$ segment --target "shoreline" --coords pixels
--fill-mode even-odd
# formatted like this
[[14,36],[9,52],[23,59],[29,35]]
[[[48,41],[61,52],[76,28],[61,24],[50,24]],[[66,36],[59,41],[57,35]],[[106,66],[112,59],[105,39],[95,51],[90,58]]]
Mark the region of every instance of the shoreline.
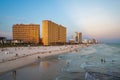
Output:
[[36,61],[46,57],[53,56],[57,55],[62,54],[73,51],[78,51],[76,50],[84,47],[86,46],[82,45],[68,45],[66,46],[62,46],[64,48],[60,48],[62,47],[60,46],[59,50],[55,49],[57,50],[53,50],[49,51],[51,50],[46,50],[42,52],[38,52],[30,54],[25,55],[23,56],[19,56],[14,58],[10,60],[8,60],[4,62],[0,63],[0,75],[2,75],[3,74],[14,70],[25,66],[33,63]]

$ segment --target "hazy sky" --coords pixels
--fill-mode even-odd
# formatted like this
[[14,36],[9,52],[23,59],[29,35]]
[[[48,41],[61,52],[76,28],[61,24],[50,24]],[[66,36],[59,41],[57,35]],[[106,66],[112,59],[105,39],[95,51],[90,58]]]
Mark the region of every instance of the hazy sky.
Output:
[[0,36],[6,36],[10,38],[12,37],[12,25],[14,24],[18,24],[22,23],[27,24],[32,23],[36,24],[40,24],[40,29],[42,29],[42,20],[51,20],[56,23],[64,25],[66,28],[67,26],[67,39],[71,38],[71,37],[76,31],[84,33],[83,34],[83,38],[95,38],[101,41],[116,42],[120,42],[120,0],[0,0]]

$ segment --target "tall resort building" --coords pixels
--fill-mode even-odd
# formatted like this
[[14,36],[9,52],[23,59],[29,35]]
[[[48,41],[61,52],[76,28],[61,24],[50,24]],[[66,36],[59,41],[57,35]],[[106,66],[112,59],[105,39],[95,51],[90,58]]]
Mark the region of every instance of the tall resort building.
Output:
[[75,43],[82,43],[82,33],[78,32],[75,32],[74,37]]
[[59,25],[51,21],[47,20],[43,20],[42,23],[42,41],[43,45],[53,45],[62,44],[66,43],[66,28],[64,27],[65,26]]
[[13,25],[13,40],[20,40],[24,42],[22,43],[33,43],[38,44],[39,43],[40,35],[40,25],[36,24],[17,24]]

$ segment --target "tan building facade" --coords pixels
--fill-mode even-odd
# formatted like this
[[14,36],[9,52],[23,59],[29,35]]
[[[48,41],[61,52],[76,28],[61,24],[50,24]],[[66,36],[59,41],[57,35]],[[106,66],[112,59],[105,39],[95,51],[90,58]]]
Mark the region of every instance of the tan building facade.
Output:
[[66,43],[66,28],[64,26],[60,25],[57,24],[51,21],[47,20],[43,20],[42,23],[42,41],[43,45],[51,45],[62,44]]
[[39,43],[40,35],[40,25],[36,24],[17,24],[13,25],[13,40],[20,40],[24,42],[22,43],[34,43],[38,44]]

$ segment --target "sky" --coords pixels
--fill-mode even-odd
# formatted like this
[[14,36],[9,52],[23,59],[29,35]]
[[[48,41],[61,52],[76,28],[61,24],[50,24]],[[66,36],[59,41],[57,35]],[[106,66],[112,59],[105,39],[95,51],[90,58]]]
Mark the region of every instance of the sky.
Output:
[[[102,42],[111,42],[120,43],[120,0],[0,0],[0,36],[4,36],[8,38],[12,38],[12,28],[13,24],[22,24],[20,23],[27,24],[32,24],[30,23],[36,24],[40,24],[40,31],[42,31],[42,20],[50,20],[58,24],[60,24],[66,27],[67,29],[67,40],[71,38],[73,36],[74,32],[82,32],[83,36],[83,40],[86,39],[90,39],[94,38]],[[40,35],[41,36],[42,36],[41,32]]]

